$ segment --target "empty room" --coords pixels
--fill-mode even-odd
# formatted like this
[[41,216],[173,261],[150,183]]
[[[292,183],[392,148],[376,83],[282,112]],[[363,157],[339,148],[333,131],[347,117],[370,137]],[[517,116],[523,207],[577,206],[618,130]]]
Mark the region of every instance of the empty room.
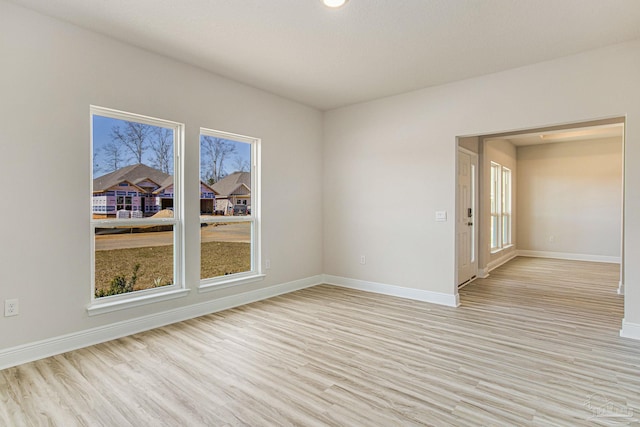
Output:
[[635,0],[492,1],[382,0],[180,1],[0,0],[0,172],[3,178],[3,247],[0,263],[0,426],[149,426],[634,425],[640,422],[640,226],[636,221],[640,205],[640,3]]

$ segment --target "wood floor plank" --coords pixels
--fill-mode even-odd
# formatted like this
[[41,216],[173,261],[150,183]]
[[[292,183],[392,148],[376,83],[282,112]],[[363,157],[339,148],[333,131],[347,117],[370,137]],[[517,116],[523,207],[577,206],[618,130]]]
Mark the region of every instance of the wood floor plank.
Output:
[[617,294],[619,265],[519,257],[459,290],[462,306],[455,308],[323,285],[0,371],[0,425],[13,426],[348,426],[455,426],[492,425],[545,426],[631,425],[640,423],[640,342],[618,337],[623,311],[623,297]]

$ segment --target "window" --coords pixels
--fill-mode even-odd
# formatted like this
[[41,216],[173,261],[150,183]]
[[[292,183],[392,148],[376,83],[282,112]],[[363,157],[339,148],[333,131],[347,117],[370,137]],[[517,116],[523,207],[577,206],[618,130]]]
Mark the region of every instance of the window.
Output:
[[511,236],[512,232],[511,228],[512,220],[511,212],[512,208],[511,201],[512,197],[511,170],[495,162],[491,162],[490,183],[491,232],[490,246],[493,253],[512,244],[512,240]]
[[254,280],[260,278],[259,245],[260,234],[259,229],[260,196],[259,183],[259,140],[253,138],[206,129],[201,129],[200,142],[200,203],[201,290],[211,289]]
[[116,306],[133,298],[152,300],[156,296],[184,290],[182,274],[182,240],[181,181],[182,177],[179,157],[183,128],[182,124],[98,107],[91,107],[92,180],[91,209],[93,278],[92,305],[89,309],[107,305]]
[[502,171],[502,183],[501,187],[502,191],[502,226],[501,230],[502,238],[502,247],[506,247],[512,243],[511,236],[511,170],[503,166]]

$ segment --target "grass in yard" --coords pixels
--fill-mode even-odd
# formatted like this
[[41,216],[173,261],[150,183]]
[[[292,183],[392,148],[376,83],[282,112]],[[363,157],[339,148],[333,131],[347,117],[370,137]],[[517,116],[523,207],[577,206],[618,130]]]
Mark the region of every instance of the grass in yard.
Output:
[[[96,289],[107,289],[115,276],[122,275],[129,281],[136,264],[140,264],[137,283],[134,290],[140,290],[173,283],[173,245],[124,249],[104,250],[96,251],[95,277]],[[247,271],[251,269],[250,256],[250,244],[238,242],[207,242],[201,244],[201,278],[209,278]]]
[[173,245],[159,246],[95,251],[95,279],[96,289],[107,289],[115,276],[122,275],[129,281],[136,264],[141,264],[138,273],[138,279],[134,290],[140,290],[155,287],[154,282],[164,285],[173,283]]
[[251,269],[251,250],[250,243],[238,242],[206,242],[201,244],[201,278],[204,279],[248,271]]

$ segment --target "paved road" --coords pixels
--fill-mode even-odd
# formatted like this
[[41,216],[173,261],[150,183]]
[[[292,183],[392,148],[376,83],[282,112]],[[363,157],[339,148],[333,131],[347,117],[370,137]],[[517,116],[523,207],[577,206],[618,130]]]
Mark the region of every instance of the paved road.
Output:
[[[132,248],[171,245],[173,242],[173,232],[150,232],[146,233],[115,234],[107,235],[96,235],[96,250],[104,250]],[[250,223],[231,223],[227,224],[211,225],[201,228],[201,242],[207,242],[219,241],[224,242],[241,242],[250,243]]]

